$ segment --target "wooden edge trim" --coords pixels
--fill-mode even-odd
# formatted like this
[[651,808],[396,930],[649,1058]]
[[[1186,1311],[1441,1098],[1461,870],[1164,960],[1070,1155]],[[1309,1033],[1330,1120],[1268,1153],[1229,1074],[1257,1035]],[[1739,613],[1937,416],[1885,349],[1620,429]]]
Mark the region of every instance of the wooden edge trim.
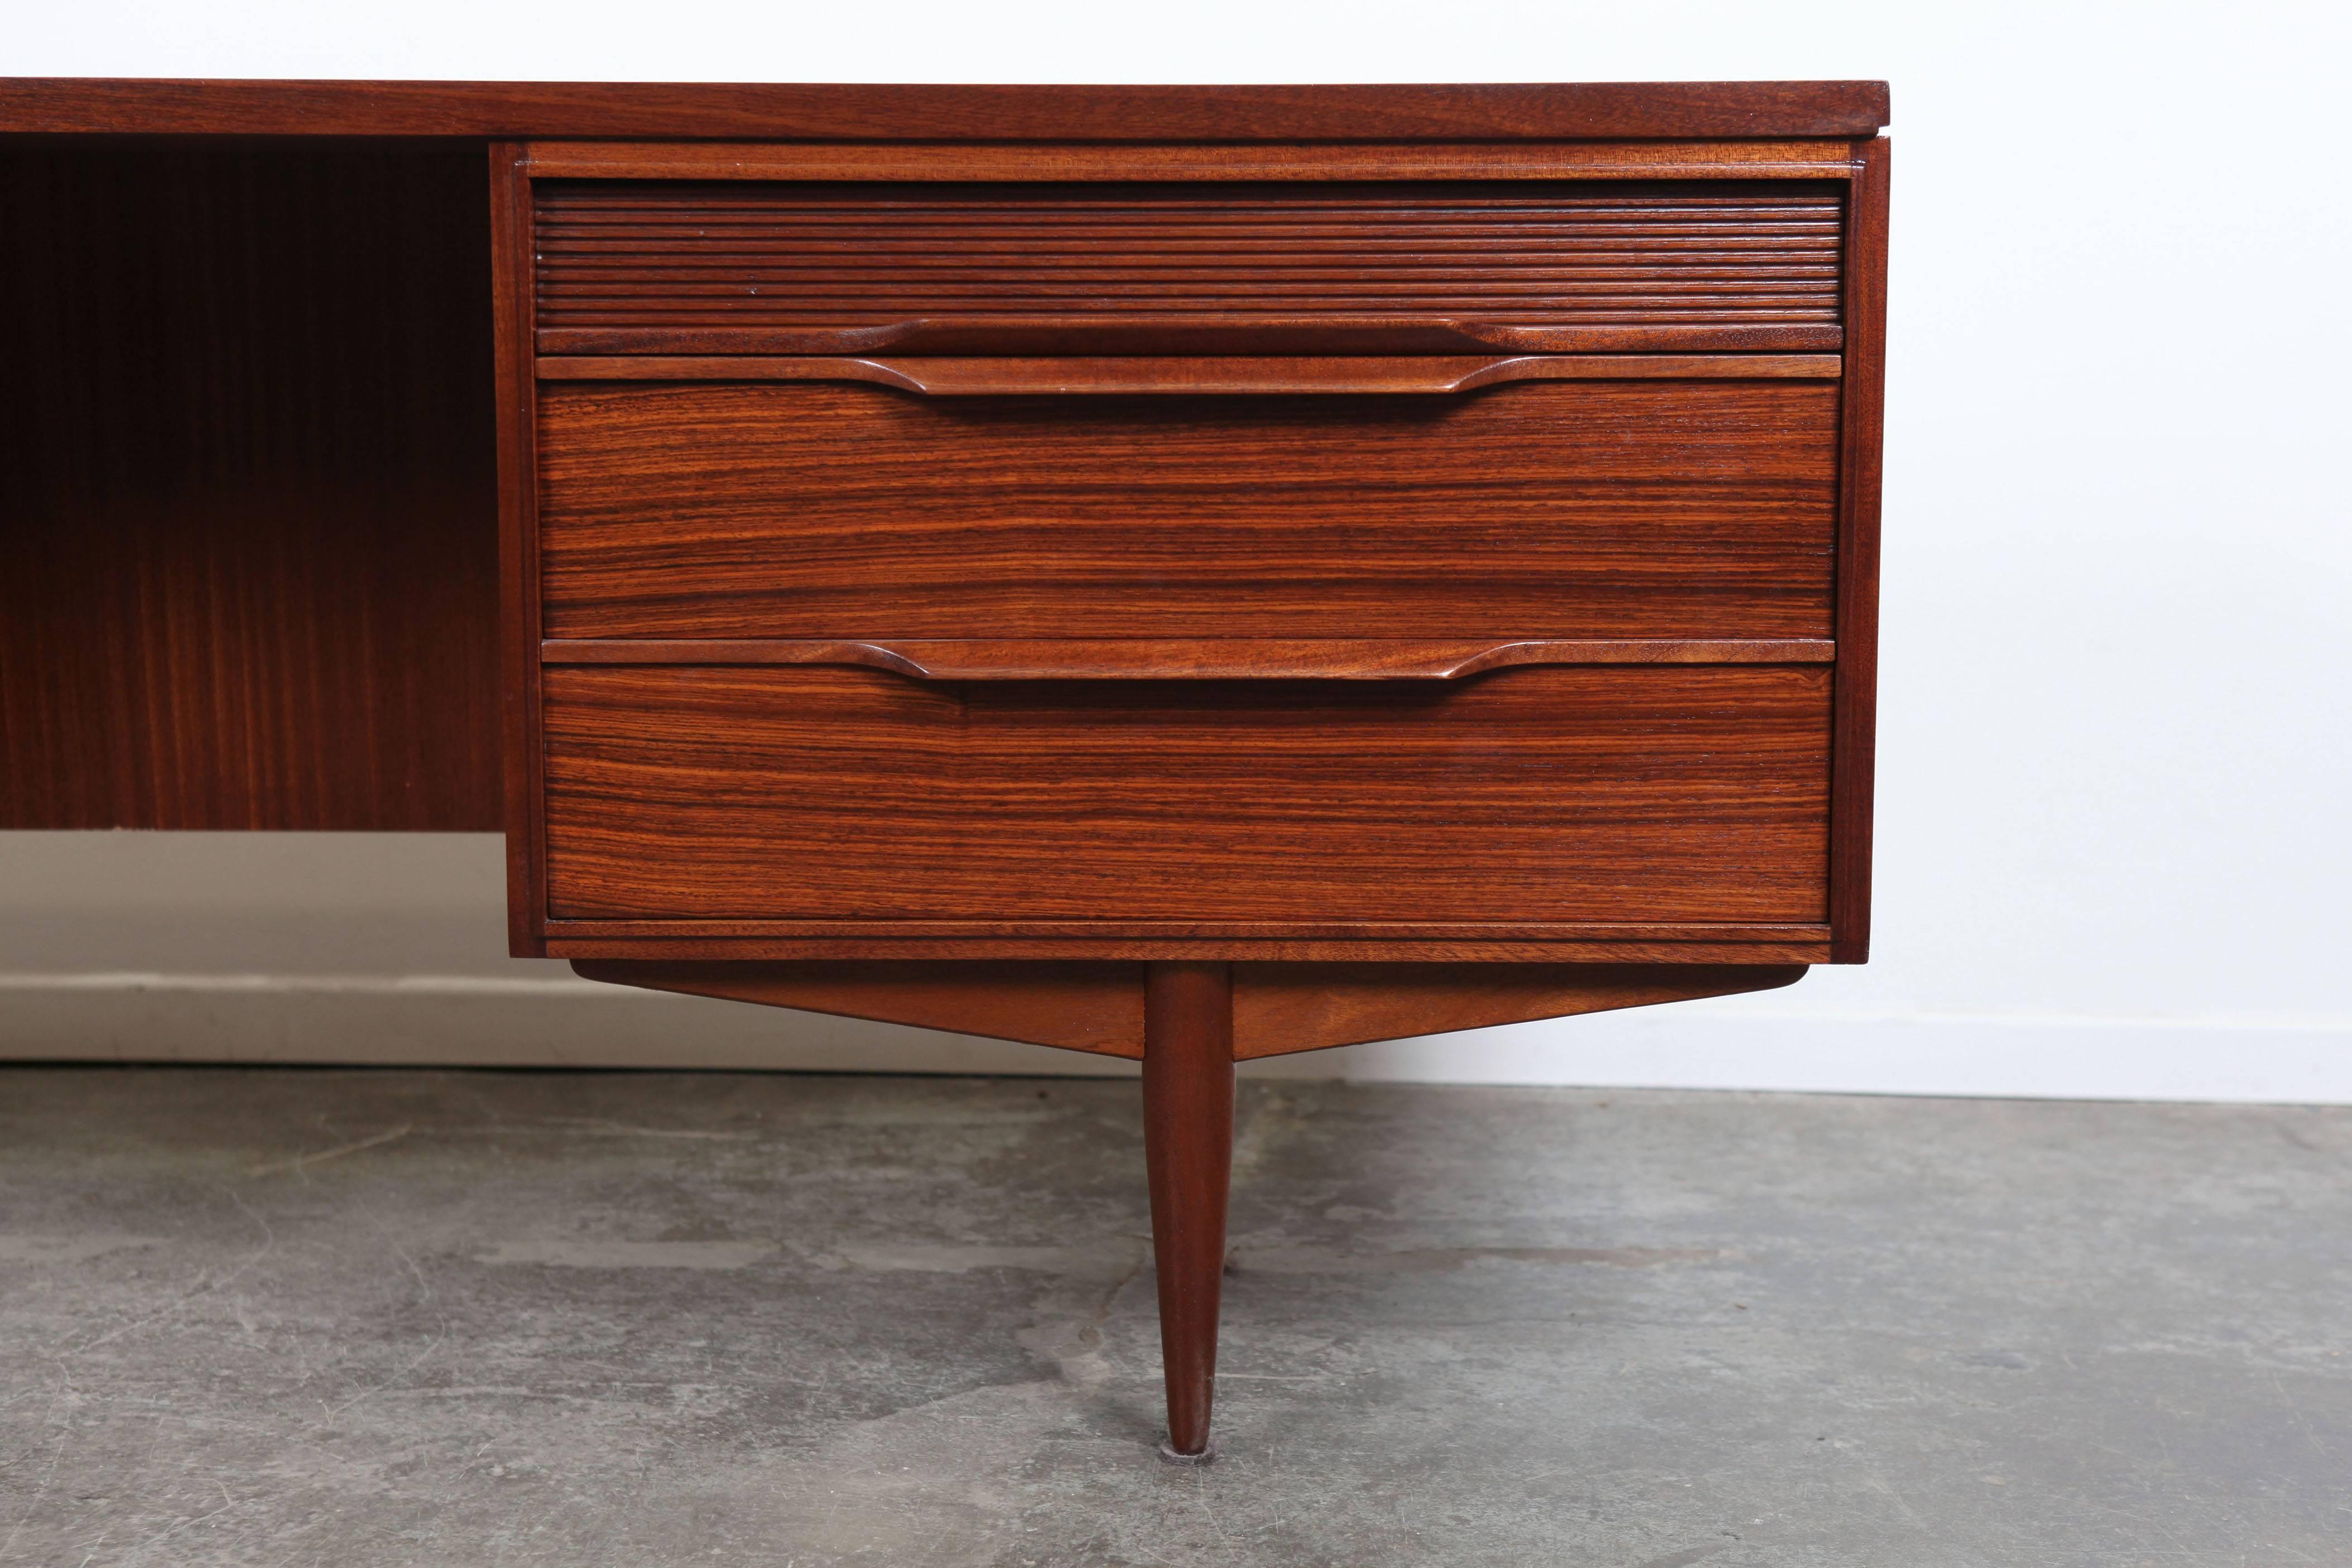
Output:
[[1100,639],[833,641],[811,639],[549,639],[540,644],[541,662],[548,665],[850,666],[882,669],[920,679],[951,681],[1274,679],[1450,681],[1504,668],[1536,665],[1727,664],[1815,664],[1834,662],[1837,645],[1822,639],[1644,639],[1479,642],[1327,639]]
[[869,382],[933,395],[1450,395],[1507,383],[1546,380],[1683,379],[1838,379],[1843,364],[1838,354],[1613,355],[1237,357],[989,358],[942,357],[876,359],[806,356],[593,356],[541,358],[537,366],[541,381],[749,381],[835,380]]
[[1827,942],[1832,932],[1824,922],[1617,921],[1613,922],[1081,920],[936,919],[877,917],[869,919],[553,919],[548,924],[548,935],[579,938],[627,937],[716,940],[774,937],[899,937],[1053,939],[1070,938],[1156,939],[1192,941],[1509,941],[1628,942],[1664,942],[1697,947],[1761,942]]
[[39,133],[661,138],[947,142],[1055,141],[1136,142],[1414,141],[1429,139],[1553,141],[1578,138],[1790,138],[1866,135],[1888,121],[1888,84],[1876,80],[1429,84],[1076,85],[122,79],[52,77],[0,79],[0,131]]
[[1252,144],[1160,145],[1092,142],[916,144],[877,142],[673,142],[534,141],[525,148],[533,178],[745,181],[978,180],[1043,182],[1170,180],[1315,181],[1393,179],[1520,179],[1845,178],[1853,169],[1851,140],[1822,138],[1767,141],[1696,141],[1366,143],[1291,142]]
[[548,956],[567,959],[773,961],[1030,960],[1152,962],[1184,961],[1221,962],[1640,963],[1723,964],[1811,964],[1829,962],[1827,935],[1815,940],[1703,942],[1531,939],[1413,939],[1036,937],[949,938],[881,936],[708,938],[624,938],[576,935],[561,921],[550,928]]
[[1829,894],[1834,963],[1867,963],[1870,939],[1880,542],[1885,301],[1888,233],[1889,143],[1882,137],[1856,146],[1862,173],[1853,187],[1847,231],[1843,313],[1853,335],[1853,374],[1840,383],[1841,447],[1834,629],[1843,654],[1833,672]]
[[495,142],[488,147],[487,181],[490,216],[500,575],[501,758],[509,951],[515,956],[541,956],[544,952],[541,926],[546,911],[543,775],[540,762],[541,604],[536,517],[536,376],[530,328],[532,261],[531,188],[517,144]]

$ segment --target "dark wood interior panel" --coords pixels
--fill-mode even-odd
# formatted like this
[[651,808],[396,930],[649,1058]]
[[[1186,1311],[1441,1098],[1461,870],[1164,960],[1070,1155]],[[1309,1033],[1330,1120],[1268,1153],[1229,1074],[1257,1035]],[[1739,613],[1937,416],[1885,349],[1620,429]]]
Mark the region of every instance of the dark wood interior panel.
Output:
[[[1504,346],[1554,352],[1689,340],[1689,346],[1833,348],[1838,342],[1843,192],[1832,182],[1019,184],[541,180],[535,190],[537,321],[543,353],[851,353],[879,346],[869,329],[1089,320],[1097,331],[1129,326],[1263,331],[1418,321],[1510,329]],[[1593,341],[1593,329],[1665,334],[1618,342]],[[1762,329],[1811,329],[1798,338],[1756,337]]]
[[122,142],[0,147],[0,314],[8,348],[0,405],[9,458],[0,465],[0,826],[486,830],[500,826],[494,645],[497,576],[486,199],[478,149],[304,143],[267,149]]
[[550,384],[541,386],[541,555],[546,636],[560,637],[1455,637],[1822,638],[1831,626],[1838,399],[1835,383],[1760,382],[1526,382],[1450,397],[982,398],[943,401],[868,384]]
[[550,912],[565,919],[801,917],[1033,921],[1819,921],[1825,912],[1829,674],[1824,667],[1519,668],[1432,691],[1308,682],[928,683],[865,668],[550,668],[544,674]]

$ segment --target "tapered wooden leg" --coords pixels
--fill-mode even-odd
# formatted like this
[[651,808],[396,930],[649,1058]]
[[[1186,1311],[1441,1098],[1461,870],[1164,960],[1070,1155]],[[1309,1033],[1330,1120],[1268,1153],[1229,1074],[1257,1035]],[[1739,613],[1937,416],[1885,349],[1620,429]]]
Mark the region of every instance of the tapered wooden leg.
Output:
[[1145,1131],[1170,1434],[1160,1457],[1176,1464],[1208,1460],[1234,1115],[1232,990],[1229,967],[1224,963],[1156,963],[1149,965],[1143,1069]]

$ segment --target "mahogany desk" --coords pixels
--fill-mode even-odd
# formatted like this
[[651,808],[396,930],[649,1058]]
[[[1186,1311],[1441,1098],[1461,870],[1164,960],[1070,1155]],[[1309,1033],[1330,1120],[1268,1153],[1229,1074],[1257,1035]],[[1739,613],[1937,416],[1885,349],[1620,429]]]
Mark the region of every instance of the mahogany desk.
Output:
[[1141,1059],[1173,1459],[1207,1456],[1236,1058],[1774,986],[1866,955],[1886,167],[1883,83],[1138,89],[47,81],[0,81],[0,292],[8,330],[5,572],[0,572],[0,826],[493,830],[509,844],[512,948],[620,983],[920,1024]]

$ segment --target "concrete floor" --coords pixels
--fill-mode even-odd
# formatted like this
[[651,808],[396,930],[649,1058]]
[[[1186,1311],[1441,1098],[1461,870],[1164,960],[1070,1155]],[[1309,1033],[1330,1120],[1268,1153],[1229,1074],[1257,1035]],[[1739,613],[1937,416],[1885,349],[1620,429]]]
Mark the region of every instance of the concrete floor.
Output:
[[1160,1395],[1134,1084],[1076,1080],[96,1068],[0,1071],[0,1563],[45,1564],[733,1564],[1554,1563],[1629,1568],[2352,1563],[2352,1110],[1246,1083],[1220,1402],[1221,1462],[1191,1471],[1154,1461]]

